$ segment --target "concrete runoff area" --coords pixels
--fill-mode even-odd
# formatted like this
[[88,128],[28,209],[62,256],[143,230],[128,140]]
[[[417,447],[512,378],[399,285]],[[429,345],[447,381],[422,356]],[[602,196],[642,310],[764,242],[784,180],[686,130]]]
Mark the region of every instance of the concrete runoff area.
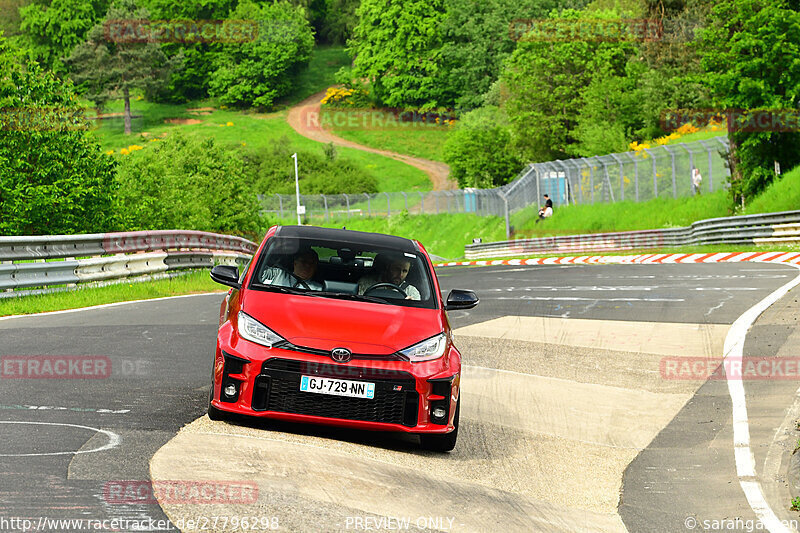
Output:
[[[413,522],[420,517],[442,517],[442,522],[425,522],[415,530],[478,531],[626,531],[617,511],[624,470],[676,415],[700,386],[702,381],[665,381],[659,374],[659,361],[664,356],[720,358],[727,325],[608,321],[509,316],[456,329],[455,338],[464,358],[462,414],[458,447],[448,455],[419,451],[414,437],[312,428],[258,421],[232,424],[201,418],[184,428],[152,458],[150,468],[152,480],[245,479],[259,483],[259,504],[248,506],[247,514],[275,515],[292,530],[343,531],[358,517],[407,517]],[[205,505],[161,504],[172,521],[214,513]],[[303,511],[311,503],[321,509],[314,524]],[[490,347],[496,359],[483,356]],[[235,515],[235,506],[224,510]]]

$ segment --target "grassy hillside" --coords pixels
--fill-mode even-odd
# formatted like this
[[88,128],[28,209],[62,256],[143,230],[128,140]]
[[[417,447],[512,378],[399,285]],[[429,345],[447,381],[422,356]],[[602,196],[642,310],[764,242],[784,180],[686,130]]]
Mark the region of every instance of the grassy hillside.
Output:
[[[345,139],[378,149],[391,151],[436,161],[444,161],[443,148],[451,127],[443,125],[415,123],[404,123],[400,122],[393,126],[387,128],[382,120],[370,120],[370,113],[340,109],[325,108],[327,113],[335,113],[352,120],[354,124],[358,124],[359,128],[332,128],[332,132]],[[384,112],[377,110],[373,113],[378,117],[382,117]],[[344,118],[338,117],[341,123],[346,123]]]
[[[286,122],[287,111],[265,114],[249,113],[217,108],[213,102],[195,102],[184,105],[155,104],[143,100],[132,102],[132,113],[137,117],[133,121],[133,135],[125,136],[121,116],[103,120],[95,132],[104,150],[114,150],[115,154],[131,145],[147,146],[149,142],[178,130],[187,134],[205,138],[212,137],[221,144],[236,145],[246,145],[257,149],[267,147],[284,136],[299,150],[306,150],[323,154],[325,145],[300,136]],[[336,148],[340,157],[364,169],[377,178],[379,190],[390,192],[404,190],[431,190],[431,184],[426,174],[420,170],[390,158],[379,156],[348,148]],[[123,101],[114,101],[107,106],[106,113],[122,113]],[[287,165],[293,165],[292,160],[287,160]]]
[[780,176],[782,177],[771,184],[763,193],[753,200],[750,204],[745,206],[744,214],[752,214],[770,212],[775,212],[800,209],[800,166]]
[[538,208],[533,206],[514,214],[511,222],[517,229],[535,236],[566,234],[606,232],[686,226],[699,219],[729,216],[727,191],[719,191],[712,194],[705,194],[689,198],[659,198],[639,203],[631,201],[604,204],[559,206],[555,210],[552,218],[538,223]]

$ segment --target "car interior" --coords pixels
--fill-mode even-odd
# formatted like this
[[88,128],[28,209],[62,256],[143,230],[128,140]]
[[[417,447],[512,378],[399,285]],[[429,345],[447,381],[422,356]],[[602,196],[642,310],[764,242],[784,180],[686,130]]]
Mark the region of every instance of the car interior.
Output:
[[[310,248],[317,253],[319,260],[316,273],[312,279],[321,283],[324,291],[345,294],[358,294],[358,281],[366,275],[376,279],[379,274],[380,254],[392,253],[392,250],[361,250],[351,246],[337,246],[325,243],[294,243],[276,242],[265,252],[265,257],[259,265],[260,272],[271,267],[277,267],[292,273],[293,267],[293,259],[299,250]],[[408,254],[411,267],[405,281],[419,290],[422,302],[430,299],[431,292],[424,262],[418,257],[412,254]],[[389,289],[376,289],[374,295],[383,298],[402,299],[397,291]],[[254,279],[261,279],[260,275]]]

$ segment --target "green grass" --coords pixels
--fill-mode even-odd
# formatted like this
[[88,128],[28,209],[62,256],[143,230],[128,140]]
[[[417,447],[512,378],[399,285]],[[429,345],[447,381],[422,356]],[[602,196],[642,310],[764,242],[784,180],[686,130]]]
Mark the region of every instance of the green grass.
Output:
[[[357,115],[354,121],[361,128],[333,128],[332,132],[345,139],[378,149],[390,151],[436,161],[444,161],[443,148],[450,130],[448,126],[398,122],[396,126],[385,126],[386,122],[383,118],[387,112],[376,110],[374,112],[352,111],[345,109],[325,108],[326,113],[341,113],[348,117],[352,114]],[[379,117],[374,120],[370,117]]]
[[311,57],[308,68],[298,75],[292,95],[279,101],[277,106],[291,106],[314,94],[322,91],[335,84],[335,74],[341,67],[350,65],[351,59],[343,46],[316,46]]
[[[119,154],[119,150],[135,144],[146,147],[151,140],[179,130],[188,135],[214,139],[224,145],[245,145],[255,148],[266,148],[282,137],[287,137],[298,150],[308,150],[323,155],[324,145],[297,134],[286,121],[287,111],[265,114],[260,114],[218,109],[212,102],[194,102],[182,105],[155,104],[143,100],[132,102],[132,114],[142,116],[133,121],[133,134],[125,136],[121,118],[103,122],[94,132],[104,150],[114,150],[118,157],[126,157]],[[430,190],[432,186],[428,176],[422,171],[396,160],[350,148],[337,147],[338,156],[365,170],[376,177],[380,192]],[[170,118],[200,120],[200,124],[175,125],[163,122]],[[123,105],[121,101],[114,101],[107,106],[106,113],[121,112]],[[208,115],[191,114],[188,108],[215,107]],[[287,166],[293,166],[293,161],[288,157]],[[270,191],[258,191],[266,195]]]
[[687,226],[698,220],[726,216],[730,216],[728,195],[726,191],[722,190],[709,194],[702,194],[694,197],[674,199],[670,198],[658,198],[638,203],[631,201],[604,204],[559,206],[555,209],[553,217],[536,224],[538,208],[530,207],[514,214],[511,219],[511,224],[526,236],[537,237],[565,234],[594,233],[665,228]]
[[180,295],[223,291],[222,287],[210,279],[208,271],[202,270],[171,278],[146,282],[126,282],[99,287],[80,287],[76,290],[0,299],[0,316],[19,315],[72,309],[126,301],[141,300]]
[[744,214],[750,214],[796,210],[800,207],[800,166],[780,176],[782,177],[774,182],[761,194],[753,200],[750,204],[745,206]]

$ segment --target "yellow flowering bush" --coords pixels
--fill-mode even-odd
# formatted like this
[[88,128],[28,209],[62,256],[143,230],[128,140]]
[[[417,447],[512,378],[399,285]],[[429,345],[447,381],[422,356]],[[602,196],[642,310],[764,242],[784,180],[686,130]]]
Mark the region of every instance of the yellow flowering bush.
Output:
[[364,105],[367,98],[367,94],[366,90],[359,88],[329,87],[326,91],[326,96],[322,99],[321,104],[336,107],[342,107]]
[[676,132],[681,135],[695,133],[701,130],[698,128],[694,126],[690,123],[686,123],[678,128]]

